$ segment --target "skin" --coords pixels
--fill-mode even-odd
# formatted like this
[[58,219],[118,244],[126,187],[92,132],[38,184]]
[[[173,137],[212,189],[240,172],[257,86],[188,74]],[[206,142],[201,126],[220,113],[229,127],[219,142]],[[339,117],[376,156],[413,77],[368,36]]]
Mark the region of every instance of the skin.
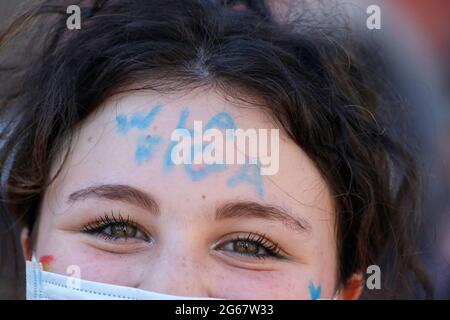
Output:
[[[225,171],[211,173],[202,181],[192,181],[182,165],[175,165],[170,171],[164,170],[164,158],[172,131],[176,128],[181,110],[187,107],[190,113],[185,127],[192,128],[194,120],[208,121],[215,114],[225,111],[232,116],[238,128],[277,128],[259,108],[234,105],[215,92],[196,91],[183,95],[159,95],[145,90],[112,97],[77,130],[73,148],[62,172],[46,191],[42,204],[35,243],[31,243],[26,228],[21,235],[26,260],[30,259],[33,248],[38,258],[49,254],[54,258],[49,267],[51,272],[65,274],[68,265],[79,265],[83,279],[184,296],[205,296],[230,299],[311,299],[308,283],[321,287],[320,298],[332,298],[339,287],[339,298],[356,299],[361,291],[361,279],[358,274],[344,286],[337,283],[338,262],[337,258],[334,204],[331,192],[313,163],[300,148],[280,130],[280,168],[277,174],[263,177],[264,197],[259,197],[253,185],[242,183],[233,188],[227,186],[227,180],[240,169],[241,165],[228,165]],[[150,195],[157,202],[158,209],[153,211],[132,203],[90,195],[74,201],[69,200],[69,195],[81,189],[102,184],[113,185],[128,185]],[[278,220],[268,219],[255,215],[216,219],[215,214],[219,207],[235,201],[251,202],[283,208],[285,213],[308,226],[304,231]],[[115,218],[120,216],[136,223],[139,227],[135,238],[107,239],[101,235],[83,232],[87,224],[112,212]],[[251,233],[264,235],[266,245],[279,244],[281,258],[271,256],[257,257],[236,251],[236,237],[247,238]],[[165,104],[149,127],[143,130],[132,128],[125,134],[118,134],[116,119],[117,114],[130,115],[135,112],[147,113],[158,102]],[[161,143],[155,147],[152,157],[138,166],[134,158],[138,137],[143,134],[162,137]],[[257,252],[267,253],[263,247],[256,243]],[[59,159],[53,169],[53,174],[59,165]],[[127,230],[137,230],[128,225]]]

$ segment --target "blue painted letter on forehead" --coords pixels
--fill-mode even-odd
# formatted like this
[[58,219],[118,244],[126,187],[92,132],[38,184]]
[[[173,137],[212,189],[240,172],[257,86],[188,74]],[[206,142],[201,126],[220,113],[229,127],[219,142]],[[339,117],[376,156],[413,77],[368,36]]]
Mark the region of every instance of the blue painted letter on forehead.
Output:
[[[146,130],[154,122],[156,117],[160,112],[164,104],[158,103],[146,114],[139,112],[132,113],[130,118],[124,114],[120,114],[116,116],[117,131],[119,135],[126,135],[131,129],[135,128],[141,131]],[[149,134],[140,134],[137,139],[137,145],[135,153],[135,161],[137,165],[140,165],[151,158],[155,151],[155,147],[160,144],[162,140],[162,136],[153,136]]]
[[263,179],[260,173],[260,164],[251,164],[246,162],[235,174],[228,179],[227,184],[229,188],[234,188],[240,184],[245,184],[253,186],[259,198],[264,198],[264,188]]
[[133,128],[139,129],[140,130],[144,130],[148,128],[152,123],[160,112],[163,105],[160,103],[155,106],[146,114],[140,112],[136,112],[132,114],[130,119],[128,119],[127,115],[121,114],[116,117],[117,128],[117,132],[123,135],[127,133]]

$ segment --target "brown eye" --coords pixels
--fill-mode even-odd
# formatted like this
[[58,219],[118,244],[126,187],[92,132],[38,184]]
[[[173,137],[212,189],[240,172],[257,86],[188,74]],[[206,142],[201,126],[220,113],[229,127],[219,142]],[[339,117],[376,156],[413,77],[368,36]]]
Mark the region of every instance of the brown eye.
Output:
[[109,241],[122,240],[120,241],[131,239],[151,242],[151,236],[135,222],[127,218],[123,218],[119,213],[116,217],[113,212],[110,214],[106,214],[102,217],[98,217],[96,220],[89,223],[80,230],[82,232],[93,236],[97,236]]
[[286,257],[281,254],[281,250],[276,243],[269,240],[264,236],[257,234],[251,233],[245,236],[238,236],[233,239],[228,240],[223,242],[216,247],[217,250],[228,253],[242,256],[246,256],[250,258],[276,258],[280,259]]
[[245,255],[251,257],[266,257],[275,255],[269,249],[264,247],[263,245],[258,243],[254,241],[247,240],[241,239],[243,240],[234,240],[227,243],[220,248],[220,249],[224,251],[241,255]]
[[247,254],[254,255],[258,254],[259,250],[259,245],[256,244],[248,241],[238,240],[233,243],[233,250],[238,253],[243,254]]
[[98,229],[95,233],[104,237],[109,240],[119,240],[136,239],[145,241],[149,241],[149,237],[136,226],[123,222],[118,222],[112,223],[104,227]]
[[112,237],[119,238],[132,238],[136,236],[137,232],[138,231],[136,227],[131,226],[124,223],[117,223],[110,226],[110,234]]

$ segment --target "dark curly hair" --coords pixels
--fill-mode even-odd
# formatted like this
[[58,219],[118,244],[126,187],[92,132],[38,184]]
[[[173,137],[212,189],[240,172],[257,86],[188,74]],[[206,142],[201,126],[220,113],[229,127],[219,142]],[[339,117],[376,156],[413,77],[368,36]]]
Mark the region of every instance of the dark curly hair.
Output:
[[31,229],[39,213],[39,206],[43,193],[55,177],[49,177],[50,167],[58,155],[70,145],[74,129],[94,112],[105,99],[120,92],[144,89],[167,92],[205,87],[219,90],[224,96],[250,103],[269,113],[291,138],[314,162],[333,193],[336,205],[340,283],[344,284],[353,273],[366,270],[367,266],[385,261],[393,276],[384,278],[383,291],[393,297],[405,297],[404,284],[416,280],[430,294],[430,285],[414,250],[414,228],[419,207],[420,181],[417,166],[402,136],[393,130],[389,115],[393,112],[404,112],[380,80],[371,74],[375,53],[350,41],[347,34],[312,24],[311,19],[282,21],[275,19],[265,1],[159,0],[133,0],[81,1],[82,27],[79,31],[66,29],[67,8],[74,0],[47,0],[35,6],[16,18],[0,36],[0,98],[1,140],[0,151],[2,220],[6,225],[1,237],[1,268],[16,260],[7,253],[15,250],[13,243],[5,240],[12,237],[12,226],[16,222]]

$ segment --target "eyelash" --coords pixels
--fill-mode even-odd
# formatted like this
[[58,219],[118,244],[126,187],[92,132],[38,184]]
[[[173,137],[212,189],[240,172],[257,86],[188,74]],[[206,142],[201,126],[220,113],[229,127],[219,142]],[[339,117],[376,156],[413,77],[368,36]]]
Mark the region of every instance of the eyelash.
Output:
[[133,228],[144,234],[146,238],[150,238],[145,232],[141,231],[142,228],[133,220],[128,216],[125,219],[120,212],[116,215],[112,211],[108,213],[105,211],[104,215],[99,217],[92,221],[88,223],[83,227],[81,231],[88,234],[100,236],[104,238],[105,240],[114,241],[122,239],[129,239],[126,237],[118,237],[110,235],[104,232],[107,227],[111,227],[115,225],[122,225]]
[[257,233],[252,232],[245,236],[238,235],[233,238],[224,242],[223,246],[229,243],[240,241],[249,242],[258,246],[264,249],[267,253],[266,255],[254,254],[249,254],[237,253],[237,254],[249,257],[260,259],[265,259],[269,258],[276,259],[284,259],[285,257],[281,254],[281,250],[278,244],[267,239],[265,235]]
[[[138,223],[133,220],[132,221],[128,215],[125,219],[120,212],[116,214],[112,212],[105,212],[103,215],[88,223],[82,228],[81,232],[83,232],[92,235],[100,236],[108,241],[116,241],[122,239],[128,240],[128,237],[119,237],[110,235],[104,232],[106,228],[116,225],[123,225],[129,227],[134,228],[144,234],[146,238],[146,241],[150,241],[148,235],[142,231]],[[222,242],[218,247],[223,247],[229,244],[232,244],[240,241],[256,245],[256,246],[261,248],[267,252],[267,254],[257,254],[232,252],[236,254],[257,259],[285,259],[286,257],[281,254],[281,250],[278,244],[270,240],[263,234],[251,232],[247,236],[238,235],[228,240]],[[230,252],[230,250],[225,250],[221,250]]]

